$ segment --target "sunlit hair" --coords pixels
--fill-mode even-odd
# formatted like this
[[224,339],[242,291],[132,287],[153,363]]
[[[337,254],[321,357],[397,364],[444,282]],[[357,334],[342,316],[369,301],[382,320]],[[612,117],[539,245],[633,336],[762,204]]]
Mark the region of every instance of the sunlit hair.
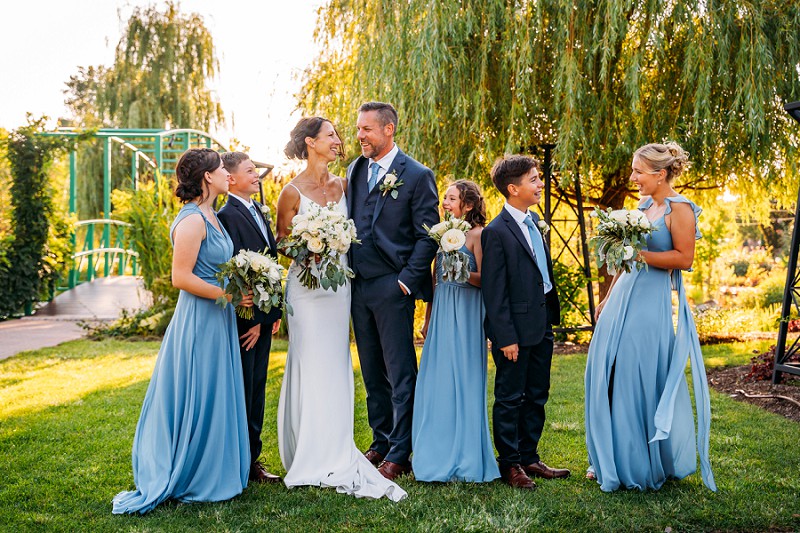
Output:
[[237,152],[226,152],[221,154],[222,161],[225,169],[230,173],[234,172],[238,167],[241,163],[250,159],[249,155],[243,152]]
[[508,186],[511,184],[519,185],[523,176],[535,168],[540,171],[540,162],[531,156],[521,155],[506,155],[496,160],[491,170],[491,174],[492,180],[495,186],[505,198],[509,198]]
[[192,148],[183,153],[176,165],[176,177],[178,182],[175,194],[184,204],[199,197],[203,201],[207,197],[203,185],[206,172],[212,173],[220,167],[221,158],[219,153],[209,148]]
[[366,102],[360,106],[358,111],[359,113],[372,111],[376,111],[380,122],[381,126],[385,126],[391,122],[394,126],[395,133],[397,132],[398,122],[398,115],[396,110],[391,104],[382,102]]
[[667,173],[666,177],[667,181],[671,181],[682,173],[689,165],[689,154],[684,150],[675,142],[668,142],[664,144],[660,143],[653,143],[642,146],[634,153],[634,158],[638,157],[656,172],[664,169]]
[[[335,133],[341,142],[341,137],[331,121],[323,117],[316,116],[301,118],[293,129],[290,134],[290,140],[285,147],[284,152],[286,156],[292,159],[299,159],[304,160],[308,158],[308,147],[305,142],[306,137],[316,138],[318,135],[324,123],[330,123],[333,127]],[[339,147],[338,154],[340,158],[345,158],[344,146],[343,141]]]
[[472,181],[462,179],[454,182],[449,186],[456,187],[459,192],[459,197],[461,204],[462,211],[468,207],[472,209],[465,212],[463,216],[464,220],[473,226],[485,226],[486,222],[486,212],[485,201],[480,187]]

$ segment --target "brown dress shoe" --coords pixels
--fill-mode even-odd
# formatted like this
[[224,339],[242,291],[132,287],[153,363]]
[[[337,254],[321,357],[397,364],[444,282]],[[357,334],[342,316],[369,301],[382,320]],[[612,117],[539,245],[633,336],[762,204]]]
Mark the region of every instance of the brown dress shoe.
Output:
[[276,475],[269,473],[261,463],[257,461],[251,465],[249,473],[249,480],[260,483],[278,483],[282,482],[282,478]]
[[501,477],[504,482],[515,488],[530,490],[537,488],[535,484],[528,476],[519,464],[514,464],[506,469],[501,469]]
[[523,467],[524,471],[531,477],[537,477],[547,479],[566,478],[570,476],[570,472],[568,469],[552,468],[540,461]]
[[399,464],[388,461],[383,461],[377,470],[387,479],[393,481],[399,476],[412,473],[411,466],[409,465],[404,466]]
[[372,449],[368,449],[364,454],[367,459],[371,463],[377,468],[383,460],[385,456]]

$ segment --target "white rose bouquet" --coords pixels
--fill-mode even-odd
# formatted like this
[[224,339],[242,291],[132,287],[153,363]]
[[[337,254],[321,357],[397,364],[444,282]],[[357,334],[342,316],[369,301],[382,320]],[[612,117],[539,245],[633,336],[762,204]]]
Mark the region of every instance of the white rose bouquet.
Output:
[[438,252],[442,253],[441,260],[443,281],[452,281],[462,283],[468,282],[469,276],[469,257],[460,250],[466,242],[466,232],[472,228],[469,223],[446,212],[445,220],[431,227],[423,226],[427,231],[430,237],[436,241],[439,246]]
[[609,208],[606,212],[596,207],[590,216],[597,219],[596,235],[590,238],[588,243],[594,254],[598,268],[605,264],[610,275],[614,275],[621,269],[630,272],[634,265],[639,270],[647,265],[634,259],[640,251],[644,248],[646,235],[650,234],[653,230],[649,220],[644,213],[638,210],[613,210]]
[[325,208],[314,204],[307,212],[293,217],[289,235],[283,239],[278,245],[288,257],[292,258],[300,268],[298,279],[307,289],[316,289],[320,287],[326,290],[331,288],[335,291],[349,279],[354,277],[353,271],[340,260],[348,251],[352,243],[358,243],[355,225],[351,219],[347,219],[344,214],[334,208],[336,204],[330,202]]
[[[266,314],[274,307],[282,307],[285,303],[281,281],[285,270],[275,259],[265,253],[261,253],[242,249],[235,256],[225,263],[219,265],[220,271],[215,275],[222,284],[226,278],[229,280],[224,293],[232,295],[231,303],[236,309],[237,315],[246,319],[252,319],[254,315],[253,308],[238,307],[244,293],[253,290],[253,304]],[[215,302],[223,308],[229,303],[226,297],[221,295]]]

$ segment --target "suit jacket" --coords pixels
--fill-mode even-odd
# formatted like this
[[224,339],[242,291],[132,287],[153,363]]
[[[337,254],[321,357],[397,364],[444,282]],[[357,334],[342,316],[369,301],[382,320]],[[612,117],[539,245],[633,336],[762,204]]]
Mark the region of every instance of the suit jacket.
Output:
[[[484,230],[481,236],[483,255],[481,270],[481,288],[486,309],[485,326],[486,334],[495,347],[499,348],[514,344],[522,346],[532,346],[541,342],[550,325],[560,323],[560,306],[555,285],[549,293],[544,294],[544,281],[535,262],[534,256],[518,224],[505,208],[501,212]],[[549,250],[545,244],[548,269],[551,280],[555,283]],[[539,216],[531,212],[534,222],[538,222]]]
[[[233,241],[235,255],[242,249],[259,252],[263,252],[266,248],[268,254],[277,259],[277,247],[275,238],[269,225],[263,215],[260,203],[254,201],[257,213],[262,219],[267,231],[267,240],[263,235],[252,215],[245,205],[239,200],[229,197],[226,203],[218,213],[218,217]],[[261,312],[258,308],[254,308],[254,319],[248,320],[237,316],[237,322],[239,326],[248,329],[258,323],[270,327],[274,322],[282,317],[282,310],[274,308],[268,313]]]
[[[383,258],[398,274],[398,279],[407,286],[415,297],[430,301],[433,293],[431,263],[436,253],[437,245],[428,235],[423,225],[431,226],[439,222],[438,197],[433,171],[399,150],[386,174],[394,173],[404,183],[396,189],[398,196],[395,200],[390,193],[380,195],[375,206],[371,227],[376,248]],[[348,212],[353,213],[354,188],[367,187],[366,174],[369,160],[360,155],[347,169],[348,189],[347,204]],[[383,183],[383,177],[375,187]]]

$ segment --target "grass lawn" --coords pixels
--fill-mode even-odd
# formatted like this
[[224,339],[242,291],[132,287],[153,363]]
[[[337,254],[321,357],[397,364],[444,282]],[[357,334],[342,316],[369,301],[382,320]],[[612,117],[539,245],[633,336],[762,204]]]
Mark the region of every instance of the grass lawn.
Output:
[[[711,459],[720,492],[715,494],[704,488],[698,473],[682,481],[670,481],[658,492],[619,491],[608,495],[583,477],[586,461],[583,425],[583,375],[585,354],[555,357],[547,426],[539,449],[545,462],[573,469],[573,476],[566,481],[539,481],[535,493],[516,491],[498,482],[483,485],[418,483],[404,478],[400,483],[410,495],[403,503],[362,500],[315,488],[287,489],[283,486],[249,486],[241,496],[223,503],[189,505],[169,503],[144,516],[112,516],[111,499],[119,491],[133,488],[130,460],[133,433],[159,344],[75,341],[0,361],[0,531],[208,531],[307,531],[330,530],[375,531],[412,530],[439,531],[502,531],[633,530],[664,531],[706,530],[729,531],[800,530],[800,425],[712,391]],[[272,354],[268,388],[264,459],[271,472],[284,473],[278,456],[275,421],[286,343],[278,341]],[[764,350],[768,342],[709,346],[705,351],[708,366],[745,363],[755,349]],[[370,443],[361,378],[356,376],[356,442],[363,449]]]

